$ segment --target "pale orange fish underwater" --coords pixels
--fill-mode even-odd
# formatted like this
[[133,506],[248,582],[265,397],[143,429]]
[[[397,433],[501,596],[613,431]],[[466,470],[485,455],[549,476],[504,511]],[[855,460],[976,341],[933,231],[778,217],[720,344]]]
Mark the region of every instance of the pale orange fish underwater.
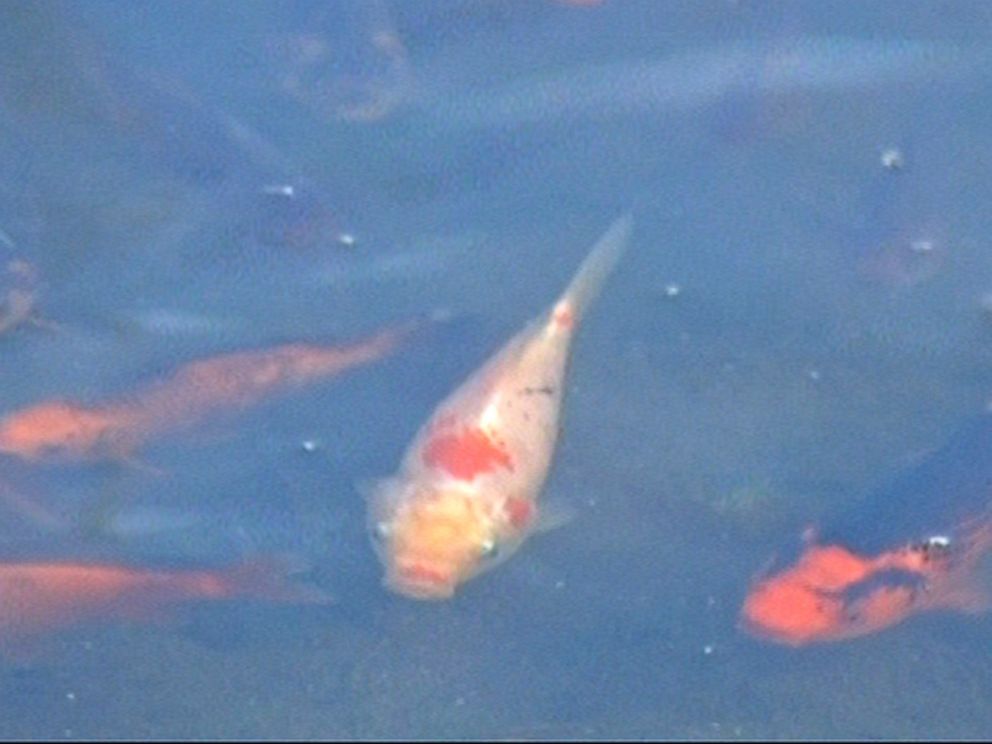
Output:
[[230,353],[192,362],[181,367],[165,380],[155,382],[119,399],[89,406],[67,400],[52,400],[15,411],[0,420],[0,451],[28,460],[50,459],[125,458],[147,440],[190,425],[219,410],[245,408],[282,389],[333,376],[384,357],[393,351],[420,325],[416,321],[382,330],[366,338],[347,344],[326,346],[302,343],[293,343],[266,349]]
[[17,658],[41,637],[79,624],[130,621],[152,622],[166,618],[170,610],[189,602],[249,599],[276,602],[325,603],[329,599],[318,589],[290,581],[293,567],[277,559],[256,559],[219,569],[158,569],[110,563],[50,560],[0,562],[0,653]]
[[547,312],[524,328],[437,407],[409,446],[396,475],[376,483],[369,494],[368,521],[376,549],[385,567],[385,586],[416,599],[449,599],[461,583],[507,559],[541,523],[537,500],[549,471],[559,432],[559,418],[571,345],[581,318],[622,255],[631,227],[630,217],[617,220],[593,248],[562,296]]

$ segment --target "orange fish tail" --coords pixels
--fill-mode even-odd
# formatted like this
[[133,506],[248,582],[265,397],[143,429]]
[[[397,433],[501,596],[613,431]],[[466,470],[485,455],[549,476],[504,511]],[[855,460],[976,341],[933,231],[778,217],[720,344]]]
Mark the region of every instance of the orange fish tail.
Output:
[[376,361],[392,353],[413,334],[422,328],[423,322],[414,320],[401,325],[380,330],[371,336],[352,343],[338,347],[328,347],[303,345],[291,348],[284,361],[285,367],[283,376],[287,379],[301,381],[342,372],[356,366]]
[[409,338],[420,326],[419,321],[410,321],[399,326],[387,328],[377,332],[370,337],[342,350],[343,367],[375,361],[393,352],[398,346]]
[[275,602],[314,604],[324,604],[331,601],[330,596],[317,587],[300,583],[294,578],[305,570],[306,566],[290,558],[268,556],[250,559],[230,567],[214,577],[219,579],[219,583],[208,581],[201,584],[202,594],[211,598],[250,599]]

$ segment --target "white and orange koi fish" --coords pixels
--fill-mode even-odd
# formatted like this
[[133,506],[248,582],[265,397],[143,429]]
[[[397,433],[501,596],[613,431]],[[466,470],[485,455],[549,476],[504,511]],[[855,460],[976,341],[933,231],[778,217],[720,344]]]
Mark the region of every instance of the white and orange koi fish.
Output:
[[563,295],[548,312],[529,324],[442,402],[411,443],[395,476],[377,482],[370,491],[369,526],[386,573],[384,583],[388,588],[417,599],[450,599],[459,584],[506,560],[539,525],[537,499],[548,474],[559,430],[559,416],[571,343],[581,317],[620,258],[630,232],[631,218],[620,218],[592,249]]

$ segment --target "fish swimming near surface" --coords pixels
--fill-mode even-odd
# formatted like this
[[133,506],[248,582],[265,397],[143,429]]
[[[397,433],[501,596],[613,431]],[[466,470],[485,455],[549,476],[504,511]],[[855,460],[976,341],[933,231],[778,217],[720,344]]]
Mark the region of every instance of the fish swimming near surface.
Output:
[[523,329],[440,404],[412,441],[395,476],[377,482],[369,492],[369,527],[377,552],[385,566],[385,586],[416,599],[449,599],[461,583],[507,559],[540,524],[537,499],[548,473],[559,431],[559,417],[571,344],[583,314],[620,258],[630,232],[631,218],[619,219],[593,248],[564,293],[549,311]]
[[153,383],[119,400],[88,406],[66,400],[44,402],[9,414],[0,421],[0,451],[28,460],[51,459],[126,458],[141,444],[151,438],[192,424],[213,412],[223,409],[247,407],[280,390],[342,373],[352,368],[375,361],[389,354],[420,326],[420,322],[412,321],[379,332],[349,344],[328,346],[303,343],[293,343],[266,349],[237,352],[192,362],[180,368],[167,379]]
[[792,646],[854,638],[889,628],[914,615],[936,609],[976,613],[987,609],[990,601],[979,579],[982,560],[992,545],[992,416],[989,412],[962,429],[944,448],[896,479],[858,508],[819,534],[807,539],[796,562],[761,578],[751,588],[741,611],[741,627],[757,637]]
[[165,619],[170,609],[189,602],[247,599],[278,602],[323,603],[329,599],[317,589],[290,581],[292,567],[278,560],[256,559],[218,569],[181,569],[137,567],[114,563],[63,561],[0,561],[0,653],[16,657],[41,636],[85,623],[115,621],[152,621]]
[[625,59],[603,64],[587,64],[510,80],[500,85],[464,91],[450,90],[424,95],[419,111],[435,125],[449,130],[503,128],[661,113],[670,115],[708,106],[730,97],[793,93],[844,93],[895,85],[962,79],[982,73],[988,66],[987,48],[903,39],[871,40],[841,37],[802,37],[774,42],[763,40],[731,43],[653,58]]

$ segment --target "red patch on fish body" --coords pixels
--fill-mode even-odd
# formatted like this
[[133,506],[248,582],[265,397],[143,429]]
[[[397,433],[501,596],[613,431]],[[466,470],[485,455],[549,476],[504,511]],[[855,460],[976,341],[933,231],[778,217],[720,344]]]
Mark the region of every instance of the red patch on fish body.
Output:
[[531,522],[534,515],[534,506],[529,500],[512,497],[506,500],[504,508],[511,524],[516,530],[524,530]]
[[427,443],[423,456],[424,463],[429,466],[441,468],[459,480],[471,481],[480,474],[492,471],[499,467],[513,471],[513,462],[508,452],[488,434],[479,428],[464,428],[461,432],[438,434]]
[[575,320],[574,314],[570,306],[565,302],[561,302],[555,308],[552,315],[552,319],[556,326],[562,329],[570,329],[574,326]]

